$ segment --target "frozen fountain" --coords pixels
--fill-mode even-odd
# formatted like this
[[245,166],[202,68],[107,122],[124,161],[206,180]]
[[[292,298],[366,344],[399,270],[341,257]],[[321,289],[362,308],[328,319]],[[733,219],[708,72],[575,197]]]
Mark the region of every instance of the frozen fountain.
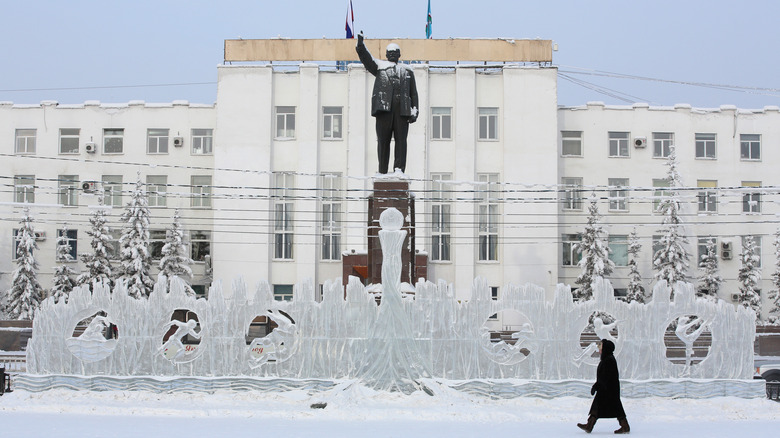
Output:
[[[250,291],[241,279],[234,281],[228,295],[218,281],[209,290],[208,299],[187,296],[182,281],[158,282],[148,299],[132,299],[121,281],[113,290],[96,284],[92,293],[84,287],[74,289],[67,302],[47,299],[38,311],[27,352],[28,374],[17,377],[16,386],[35,391],[59,386],[94,389],[214,390],[218,388],[278,390],[284,388],[327,389],[346,379],[379,390],[415,391],[425,382],[492,397],[587,395],[598,361],[583,332],[614,339],[624,397],[650,395],[689,396],[736,395],[763,397],[765,388],[752,381],[755,314],[740,306],[696,298],[692,284],[678,283],[671,288],[663,281],[655,285],[651,302],[646,304],[616,300],[609,281],[596,279],[593,299],[574,303],[568,286],[558,285],[553,300],[547,301],[543,288],[530,284],[505,286],[501,298],[493,300],[486,280],[474,279],[469,299],[458,301],[450,284],[418,281],[413,295],[400,293],[401,248],[405,231],[400,229],[401,213],[390,207],[380,217],[380,239],[383,253],[381,303],[354,277],[344,289],[338,280],[324,284],[322,301],[316,301],[312,281],[296,284],[291,301],[276,301],[266,281]],[[493,338],[485,323],[491,316],[508,310],[518,315],[519,323],[507,338]],[[676,334],[684,346],[680,361],[668,358],[665,337]],[[707,332],[706,356],[694,358],[692,346]],[[274,330],[257,332],[257,320]],[[608,314],[609,320],[594,317]],[[89,321],[82,334],[77,331]]]

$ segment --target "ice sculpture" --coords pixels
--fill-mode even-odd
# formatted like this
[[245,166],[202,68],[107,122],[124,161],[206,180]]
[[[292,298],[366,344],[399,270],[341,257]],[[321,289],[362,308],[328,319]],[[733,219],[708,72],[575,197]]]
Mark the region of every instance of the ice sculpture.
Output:
[[[415,295],[401,295],[399,285],[401,232],[397,214],[388,209],[380,236],[384,257],[381,305],[356,278],[351,278],[345,290],[339,280],[325,283],[321,302],[316,301],[311,280],[295,285],[292,301],[276,301],[266,281],[251,290],[239,279],[226,291],[219,281],[212,286],[207,300],[186,295],[182,281],[158,282],[148,299],[131,298],[121,280],[112,291],[98,283],[91,294],[88,288],[75,288],[67,302],[47,299],[37,312],[27,352],[29,374],[145,376],[248,376],[311,379],[360,379],[373,388],[409,391],[424,377],[458,380],[521,378],[543,380],[592,379],[598,362],[581,342],[593,313],[611,315],[610,322],[594,320],[593,328],[600,337],[614,336],[621,378],[638,380],[675,378],[752,379],[753,370],[753,345],[756,315],[747,309],[727,303],[697,299],[692,284],[660,282],[654,286],[652,301],[646,304],[616,300],[608,280],[595,279],[593,299],[574,303],[569,286],[558,285],[552,300],[546,300],[543,288],[530,284],[504,286],[501,298],[493,300],[486,280],[474,279],[468,299],[456,300],[451,284],[420,281],[414,287]],[[708,355],[696,364],[686,350],[686,363],[675,363],[667,358],[664,336],[673,320],[681,330],[694,322],[712,333]],[[170,316],[179,309],[196,314],[199,327],[181,327],[196,343],[179,345],[164,338],[174,325]],[[512,312],[521,323],[508,338],[492,340],[485,321],[498,312]],[[94,315],[103,315],[86,337],[72,338],[78,322]],[[276,329],[258,334],[252,327],[256,318],[271,320]],[[116,327],[116,339],[102,339],[98,333],[108,323]],[[690,346],[701,332],[686,329],[678,334]]]

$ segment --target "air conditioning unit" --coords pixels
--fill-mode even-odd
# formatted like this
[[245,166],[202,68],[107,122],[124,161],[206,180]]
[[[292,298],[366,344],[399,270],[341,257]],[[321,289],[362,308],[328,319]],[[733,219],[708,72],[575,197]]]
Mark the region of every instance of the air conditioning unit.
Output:
[[85,146],[85,151],[88,153],[93,154],[97,152],[97,145],[94,143],[86,143]]
[[740,295],[737,293],[732,293],[731,296],[731,300],[734,302],[738,302],[740,298]]
[[88,193],[94,193],[97,189],[97,184],[99,184],[95,181],[83,181],[81,185],[83,192]]
[[36,241],[42,241],[46,239],[46,235],[45,231],[34,231],[34,237]]
[[732,243],[728,241],[724,241],[722,242],[721,243],[721,258],[724,260],[731,260],[733,256],[732,245]]
[[173,141],[173,145],[176,147],[182,147],[183,145],[183,137],[174,137]]
[[635,137],[634,140],[634,144],[635,148],[645,148],[647,145],[647,138],[645,137]]

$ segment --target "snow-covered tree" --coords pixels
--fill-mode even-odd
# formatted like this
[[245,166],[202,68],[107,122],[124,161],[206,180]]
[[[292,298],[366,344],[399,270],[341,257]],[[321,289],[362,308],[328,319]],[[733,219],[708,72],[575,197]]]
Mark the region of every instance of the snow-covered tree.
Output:
[[641,303],[645,303],[647,298],[645,294],[645,290],[642,284],[642,278],[638,270],[637,260],[641,247],[636,229],[635,228],[629,236],[628,249],[629,259],[628,264],[630,271],[628,276],[629,280],[627,291],[626,302],[637,301]]
[[[166,230],[166,240],[161,252],[162,256],[159,265],[160,271],[157,279],[165,277],[167,280],[176,275],[185,281],[192,276],[192,271],[189,265],[193,262],[187,253],[187,248],[184,242],[184,231],[181,224],[178,208],[174,212],[173,219],[170,228]],[[194,295],[194,291],[190,288],[187,288],[187,293]]]
[[701,297],[705,297],[712,300],[716,300],[721,285],[723,280],[719,273],[718,261],[716,251],[716,242],[711,236],[706,243],[706,253],[702,255],[699,263],[699,267],[703,274],[699,279],[699,284],[697,290],[697,295]]
[[67,301],[67,297],[76,283],[73,277],[76,273],[67,263],[72,261],[73,257],[70,253],[72,249],[67,235],[68,231],[67,226],[63,226],[60,232],[60,236],[57,238],[56,255],[55,261],[59,264],[55,269],[53,277],[53,285],[51,289],[51,294],[57,303],[63,299]]
[[581,285],[574,293],[576,299],[585,300],[592,297],[592,282],[596,276],[605,278],[611,274],[614,268],[614,262],[609,259],[609,248],[602,236],[604,232],[597,204],[598,199],[594,193],[590,200],[588,220],[581,241],[577,244],[576,250],[582,256],[578,264],[582,271],[574,283]]
[[10,319],[25,320],[32,320],[42,298],[43,291],[38,281],[37,276],[38,265],[34,257],[34,251],[38,249],[35,239],[33,220],[27,207],[25,209],[16,238],[17,244],[16,258],[15,262],[17,266],[13,273],[11,287],[8,291],[5,304],[5,313]]
[[97,282],[108,285],[112,284],[111,280],[112,268],[109,258],[108,249],[111,244],[110,228],[108,227],[105,209],[103,205],[103,196],[98,196],[98,206],[94,210],[89,220],[91,227],[86,234],[91,237],[91,244],[92,252],[80,254],[81,261],[85,266],[85,271],[77,277],[77,285],[87,285],[92,289],[94,283]]
[[666,280],[671,288],[678,281],[686,281],[690,255],[687,250],[688,241],[683,232],[682,222],[680,217],[682,205],[677,188],[682,186],[680,176],[678,172],[675,148],[671,146],[667,164],[668,168],[667,179],[669,188],[663,192],[662,198],[657,209],[658,214],[663,215],[661,234],[661,238],[658,243],[659,249],[654,253],[653,265],[656,280]]
[[125,224],[120,240],[120,264],[117,277],[127,281],[127,289],[130,296],[137,298],[148,296],[154,285],[154,281],[150,274],[151,264],[151,256],[149,248],[150,232],[149,234],[150,218],[147,195],[139,173],[135,188],[121,218]]
[[775,259],[775,271],[771,276],[773,288],[770,291],[768,297],[773,304],[768,314],[767,321],[771,324],[780,325],[780,228],[774,233]]
[[741,305],[754,311],[757,317],[757,322],[760,322],[760,297],[756,288],[761,279],[761,272],[759,267],[760,259],[752,234],[744,237],[740,256],[741,266],[738,273],[739,293],[739,301]]

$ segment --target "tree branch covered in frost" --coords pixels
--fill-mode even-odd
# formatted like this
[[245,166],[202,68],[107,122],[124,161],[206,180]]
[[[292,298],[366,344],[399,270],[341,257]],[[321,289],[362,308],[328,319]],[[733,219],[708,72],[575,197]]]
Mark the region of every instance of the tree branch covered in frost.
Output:
[[718,260],[716,250],[716,242],[711,236],[706,243],[706,254],[702,255],[699,265],[700,269],[703,273],[699,280],[699,284],[697,290],[697,296],[705,297],[714,300],[717,298],[718,292],[723,281],[722,277],[719,274]]
[[[187,248],[184,242],[184,232],[182,227],[178,208],[174,212],[172,224],[166,231],[166,240],[161,252],[162,256],[159,265],[160,271],[158,275],[158,280],[164,277],[168,282],[172,277],[177,276],[186,282],[192,275],[192,271],[189,265],[192,263],[192,259],[187,255]],[[185,289],[188,294],[194,295],[194,291],[189,287]]]
[[101,283],[110,286],[112,283],[111,279],[112,269],[108,254],[108,249],[111,244],[110,230],[108,226],[104,208],[103,208],[103,197],[101,194],[98,198],[98,208],[96,208],[89,220],[92,228],[86,232],[92,239],[91,241],[92,253],[83,253],[79,256],[86,269],[77,279],[77,285],[87,285],[92,289],[95,282]]
[[576,244],[576,249],[582,256],[578,264],[581,269],[581,273],[574,282],[582,287],[574,291],[575,298],[582,300],[589,299],[593,296],[592,283],[595,277],[607,278],[613,271],[614,267],[614,262],[609,259],[609,249],[602,236],[604,233],[597,204],[598,198],[593,194],[590,201],[588,221],[580,243]]
[[756,288],[761,279],[760,262],[760,258],[756,251],[755,241],[752,235],[744,236],[743,243],[742,253],[740,254],[741,264],[738,275],[738,279],[740,295],[739,301],[741,305],[752,310],[756,313],[757,321],[761,322],[760,315],[760,297]]
[[129,295],[136,298],[143,296],[148,296],[154,286],[154,281],[150,275],[151,263],[151,255],[149,251],[149,240],[150,212],[148,206],[148,200],[139,172],[135,188],[121,218],[126,224],[120,239],[120,265],[117,278],[126,280]]
[[628,251],[627,251],[630,257],[628,264],[630,269],[629,276],[628,274],[629,281],[627,291],[626,302],[636,301],[641,303],[645,303],[647,298],[644,287],[642,284],[642,277],[638,270],[637,260],[641,247],[636,229],[635,228],[629,236]]
[[53,284],[50,294],[54,297],[55,303],[63,299],[67,300],[68,295],[76,284],[73,277],[76,273],[67,263],[74,260],[70,253],[72,249],[67,235],[68,231],[67,224],[61,230],[57,239],[56,254],[55,261],[59,264],[55,269],[52,282]]
[[30,215],[29,208],[25,208],[23,218],[20,222],[21,226],[16,237],[18,243],[15,262],[17,267],[13,273],[12,284],[7,293],[5,312],[10,319],[27,320],[32,320],[42,300],[42,289],[37,279],[38,265],[34,257],[34,251],[38,249],[35,237],[32,217]]
[[662,199],[656,211],[663,216],[662,224],[663,228],[659,231],[662,235],[658,244],[660,248],[654,253],[653,267],[656,271],[655,280],[665,280],[672,285],[679,281],[686,281],[690,255],[686,248],[689,242],[682,231],[681,211],[682,205],[677,188],[682,187],[680,175],[677,170],[675,147],[671,146],[667,164],[668,168],[667,179],[670,188],[663,191]]
[[775,247],[775,258],[776,262],[775,271],[771,276],[772,283],[773,287],[769,292],[768,298],[773,301],[773,305],[768,314],[767,321],[771,324],[780,325],[780,228],[774,234],[775,238],[773,243]]

